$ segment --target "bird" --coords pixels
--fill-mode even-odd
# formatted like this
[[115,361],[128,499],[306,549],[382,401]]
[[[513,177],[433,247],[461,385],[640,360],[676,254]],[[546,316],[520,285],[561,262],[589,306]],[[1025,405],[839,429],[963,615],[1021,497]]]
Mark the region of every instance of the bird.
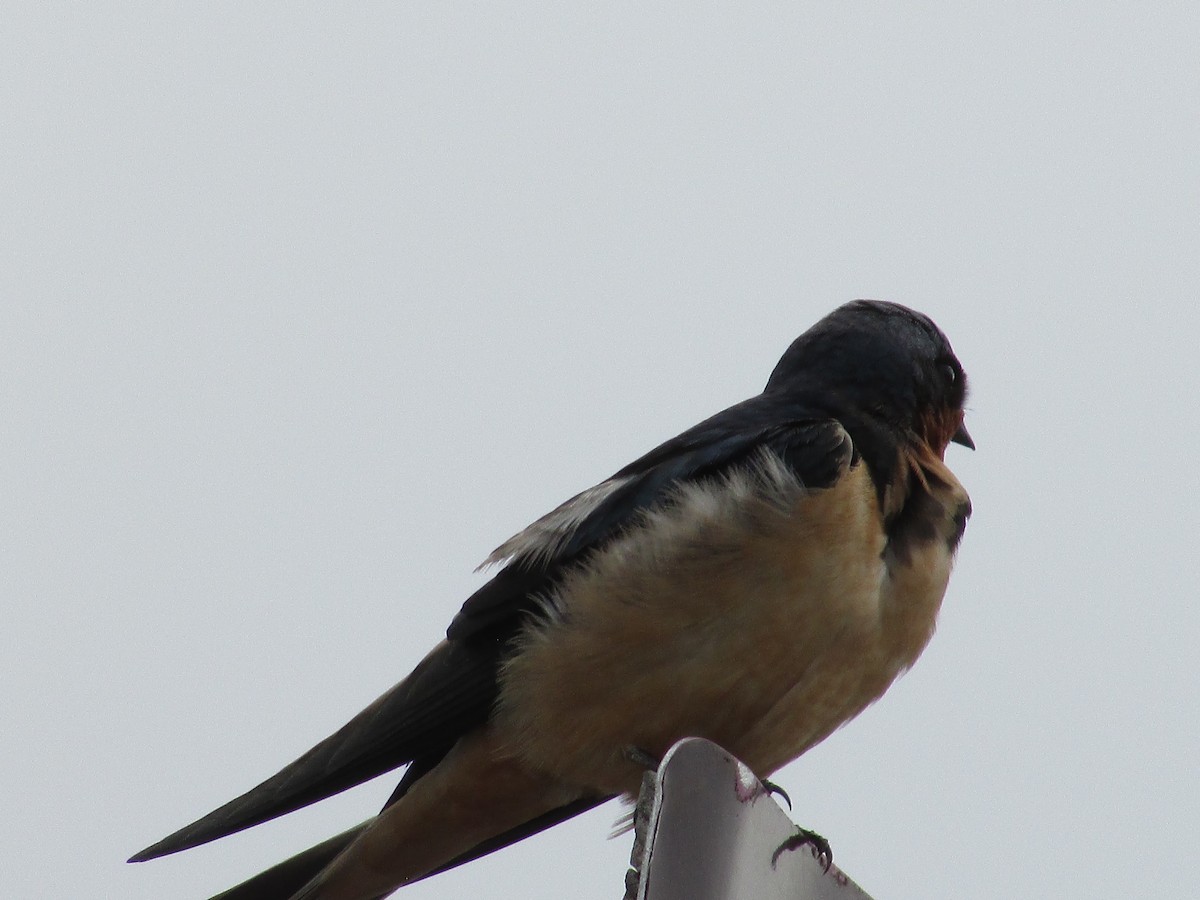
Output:
[[659,759],[679,739],[697,735],[725,747],[764,780],[859,714],[913,665],[931,638],[971,507],[970,497],[944,461],[949,443],[975,448],[965,424],[966,375],[947,338],[929,317],[895,302],[859,299],[839,306],[790,343],[760,393],[713,415],[558,506],[498,547],[485,561],[496,573],[464,602],[441,640],[405,678],[335,732],[261,784],[130,858],[135,863],[185,850],[281,816],[401,766],[408,766],[379,814],[220,894],[212,900],[380,900],[405,886],[523,839],[615,797],[637,798],[646,759]]

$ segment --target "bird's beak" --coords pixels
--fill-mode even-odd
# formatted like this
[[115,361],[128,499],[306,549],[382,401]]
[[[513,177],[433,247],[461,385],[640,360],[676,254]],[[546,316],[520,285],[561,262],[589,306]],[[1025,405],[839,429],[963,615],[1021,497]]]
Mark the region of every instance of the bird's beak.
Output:
[[975,449],[975,444],[966,427],[965,422],[961,422],[958,428],[952,437],[951,441],[973,450]]

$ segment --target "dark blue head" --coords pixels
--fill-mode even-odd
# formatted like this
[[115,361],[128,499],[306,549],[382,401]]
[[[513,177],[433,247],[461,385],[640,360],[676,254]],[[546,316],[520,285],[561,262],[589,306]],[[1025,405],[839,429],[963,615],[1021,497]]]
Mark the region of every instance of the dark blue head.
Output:
[[764,394],[801,391],[810,396],[816,393],[828,396],[840,409],[850,409],[868,421],[920,437],[940,456],[950,440],[973,448],[973,443],[962,422],[967,386],[965,374],[946,337],[927,316],[895,303],[859,299],[839,307],[795,340],[784,354],[767,383]]

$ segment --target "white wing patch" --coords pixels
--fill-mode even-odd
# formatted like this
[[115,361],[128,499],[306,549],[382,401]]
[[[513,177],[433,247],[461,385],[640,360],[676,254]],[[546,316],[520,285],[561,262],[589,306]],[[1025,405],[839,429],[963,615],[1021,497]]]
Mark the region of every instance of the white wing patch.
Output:
[[518,559],[538,564],[544,564],[554,557],[576,532],[581,524],[612,494],[630,481],[631,477],[608,479],[578,494],[543,516],[496,548],[477,568],[482,569],[492,565]]
[[[742,504],[754,494],[784,510],[794,501],[797,490],[803,491],[804,485],[776,454],[764,449],[750,463],[727,476],[721,490],[714,491],[711,486],[679,485],[670,493],[689,510],[684,518],[702,521],[718,519],[729,512],[728,503]],[[520,560],[538,565],[547,564],[577,532],[581,524],[589,518],[605,500],[637,476],[608,479],[571,498],[500,545],[479,566],[476,570],[513,560]],[[843,466],[848,465],[852,449],[846,436]]]

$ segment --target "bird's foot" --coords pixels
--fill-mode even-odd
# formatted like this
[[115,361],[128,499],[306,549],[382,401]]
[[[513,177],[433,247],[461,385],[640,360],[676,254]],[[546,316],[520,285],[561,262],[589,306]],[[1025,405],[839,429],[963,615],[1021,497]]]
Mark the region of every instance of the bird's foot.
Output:
[[798,828],[796,833],[783,842],[775,851],[772,856],[772,868],[776,864],[779,857],[785,852],[790,852],[806,845],[810,846],[813,854],[826,873],[828,872],[832,864],[833,855],[829,842],[822,836],[808,829]]

